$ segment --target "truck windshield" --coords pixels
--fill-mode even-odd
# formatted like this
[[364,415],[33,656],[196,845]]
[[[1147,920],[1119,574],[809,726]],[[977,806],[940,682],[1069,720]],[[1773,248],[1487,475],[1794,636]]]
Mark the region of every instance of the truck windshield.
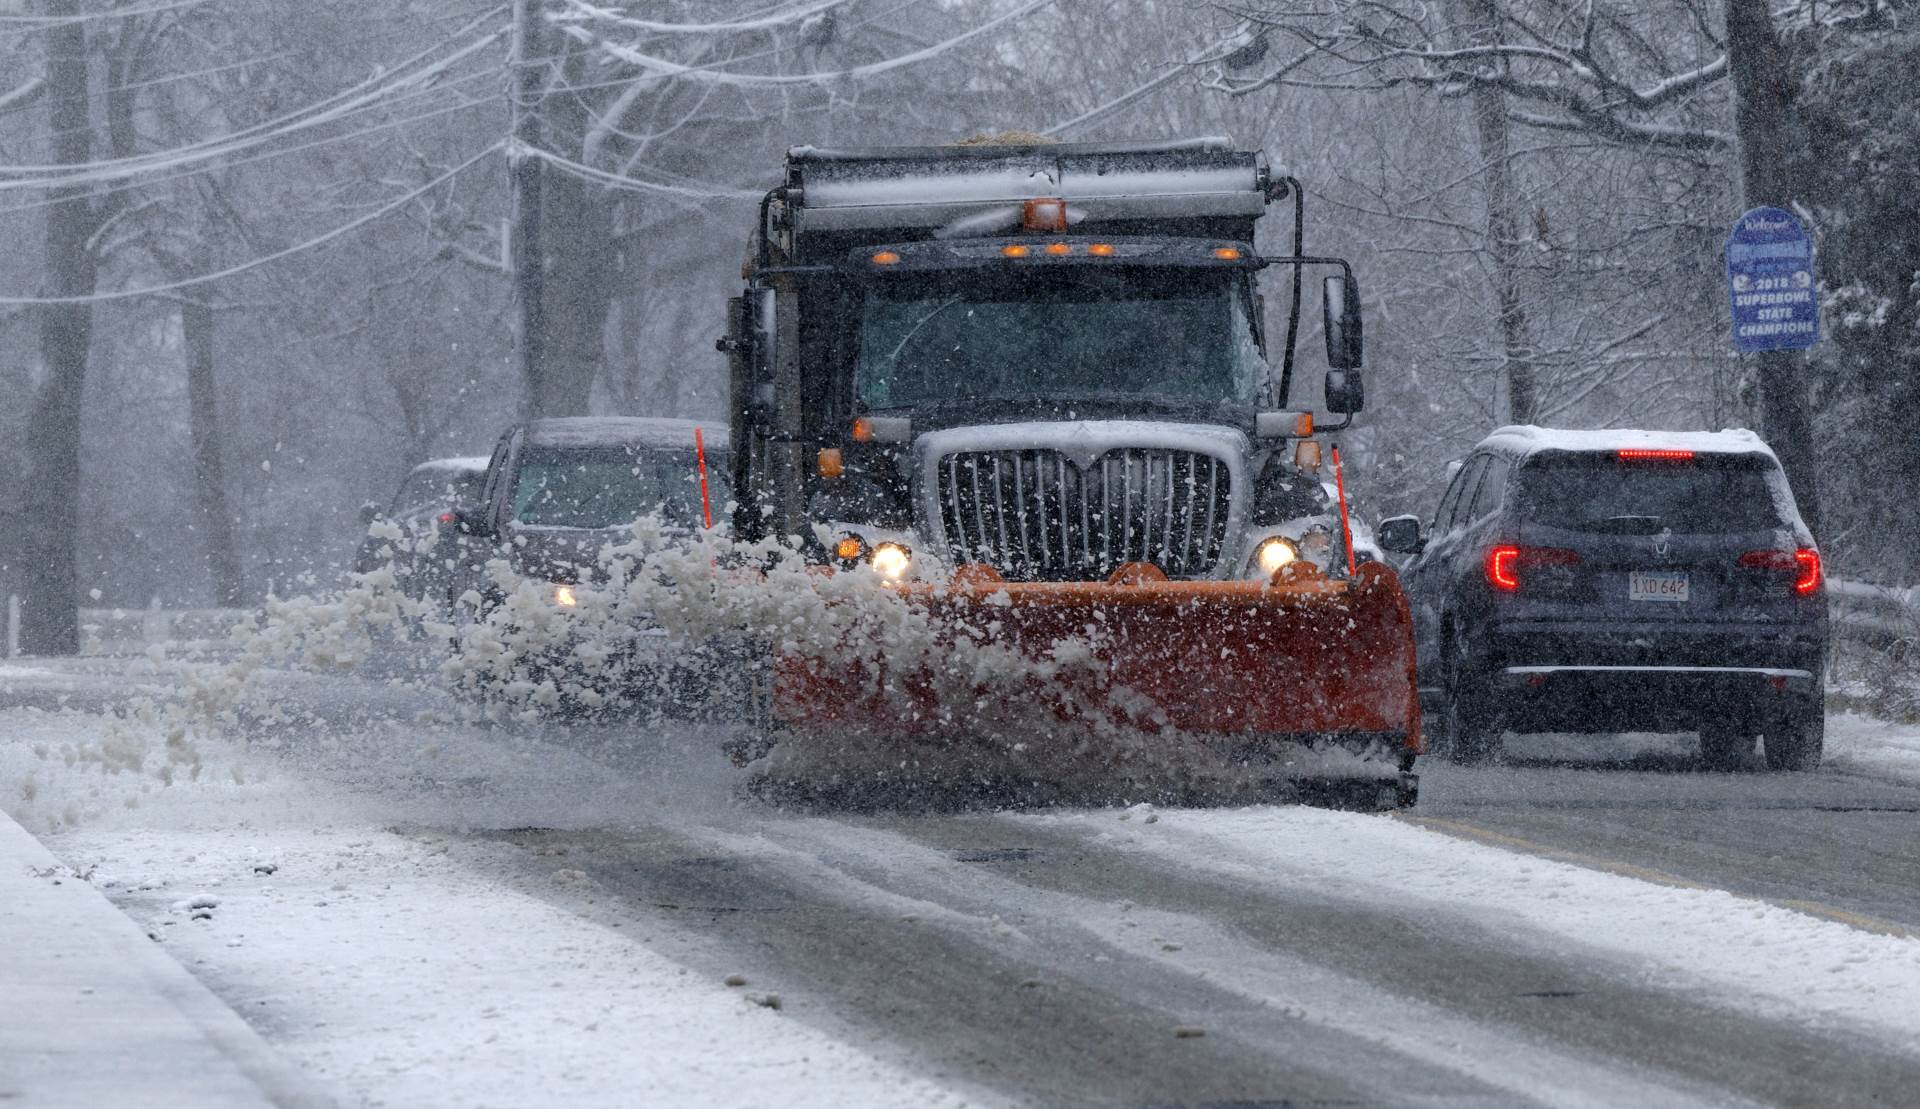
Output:
[[1145,399],[1200,406],[1254,406],[1267,368],[1251,338],[1241,275],[1208,270],[1074,265],[1057,268],[891,275],[868,286],[861,318],[856,381],[859,401],[868,410],[993,400],[1048,399]]
[[[703,520],[697,463],[692,451],[650,451],[613,448],[532,448],[521,465],[513,491],[513,522],[523,526],[600,529],[626,526],[645,516],[658,513],[667,524],[697,527]],[[711,450],[707,454],[709,494],[717,516],[727,499],[725,456]]]

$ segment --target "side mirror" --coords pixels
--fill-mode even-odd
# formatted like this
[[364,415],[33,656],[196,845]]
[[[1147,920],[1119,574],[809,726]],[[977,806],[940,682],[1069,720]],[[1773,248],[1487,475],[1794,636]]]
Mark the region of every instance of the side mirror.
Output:
[[1421,534],[1421,523],[1416,515],[1402,515],[1381,520],[1376,530],[1376,542],[1382,550],[1399,554],[1417,554],[1424,549],[1425,541]]
[[1326,374],[1324,386],[1324,403],[1327,410],[1335,414],[1349,415],[1364,410],[1365,398],[1362,371],[1357,369],[1331,370]]
[[1310,412],[1284,411],[1264,411],[1256,413],[1255,433],[1257,439],[1282,439],[1290,437],[1305,439],[1313,435],[1313,424]]
[[480,506],[462,506],[453,509],[454,525],[460,535],[484,538],[491,537],[494,533],[486,509]]
[[382,516],[382,507],[379,503],[370,501],[363,503],[358,512],[359,519],[362,525],[370,525]]
[[1335,370],[1358,370],[1363,363],[1363,331],[1360,296],[1356,281],[1347,274],[1325,277],[1323,289],[1323,322],[1328,366]]

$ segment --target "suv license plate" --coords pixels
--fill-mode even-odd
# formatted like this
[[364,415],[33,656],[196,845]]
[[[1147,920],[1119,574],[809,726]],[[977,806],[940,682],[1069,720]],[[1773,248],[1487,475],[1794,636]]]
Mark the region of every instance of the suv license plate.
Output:
[[1639,602],[1686,603],[1689,599],[1689,575],[1684,572],[1630,572],[1628,576],[1628,600]]

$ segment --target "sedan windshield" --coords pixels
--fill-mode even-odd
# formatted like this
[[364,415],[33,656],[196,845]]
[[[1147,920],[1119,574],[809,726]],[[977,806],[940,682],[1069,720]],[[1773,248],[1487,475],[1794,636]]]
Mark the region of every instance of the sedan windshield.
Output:
[[[666,523],[688,527],[701,525],[703,518],[699,471],[693,451],[652,451],[615,448],[532,448],[521,465],[513,494],[513,522],[526,526],[600,529],[625,526],[657,512]],[[716,515],[727,498],[725,456],[709,450],[707,457],[709,496]]]
[[888,276],[869,287],[862,312],[857,373],[858,399],[867,410],[907,408],[940,403],[1032,399],[1146,399],[1207,406],[1254,406],[1267,369],[1251,337],[1240,275],[1206,270],[1075,265],[1046,270],[972,271]]

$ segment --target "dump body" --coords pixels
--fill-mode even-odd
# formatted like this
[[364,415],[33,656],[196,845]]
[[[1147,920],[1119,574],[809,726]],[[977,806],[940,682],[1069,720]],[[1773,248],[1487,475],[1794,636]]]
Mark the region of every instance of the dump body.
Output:
[[[1391,569],[1356,565],[1306,413],[1285,412],[1303,268],[1336,265],[1347,276],[1338,312],[1329,307],[1329,400],[1358,408],[1358,302],[1344,261],[1300,257],[1298,184],[1272,175],[1262,155],[1205,139],[1170,143],[792,151],[783,186],[768,195],[723,348],[732,356],[738,535],[790,538],[827,572],[869,574],[960,644],[988,643],[1036,661],[1031,700],[1045,729],[1141,729],[1205,737],[1233,755],[1282,762],[1315,743],[1388,756],[1375,775],[1405,786],[1420,739],[1409,616]],[[939,673],[874,674],[874,665],[823,662],[776,658],[768,715],[779,726],[886,732],[910,740],[1001,729],[1009,720]],[[1274,197],[1296,200],[1290,319],[1279,373],[1270,365],[1254,228]]]

